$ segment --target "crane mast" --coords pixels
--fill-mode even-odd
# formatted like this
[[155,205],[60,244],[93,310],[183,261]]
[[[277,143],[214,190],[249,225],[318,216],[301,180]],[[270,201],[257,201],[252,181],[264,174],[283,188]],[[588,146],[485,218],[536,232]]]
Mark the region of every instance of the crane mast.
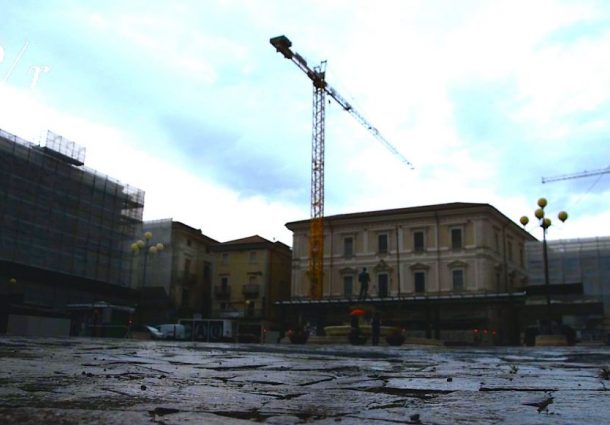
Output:
[[[324,182],[325,116],[326,92],[323,84],[316,85],[314,79],[313,96],[313,121],[312,144],[311,173],[311,213],[309,247],[309,262],[310,296],[313,300],[322,298],[323,286],[323,264],[324,242]],[[324,82],[325,62],[313,69],[319,81]]]
[[330,95],[344,110],[348,112],[390,151],[401,159],[403,163],[413,169],[412,164],[391,144],[384,138],[378,130],[371,124],[346,100],[333,88],[326,83],[325,76],[326,61],[321,62],[319,66],[310,67],[301,55],[291,50],[292,42],[284,35],[270,38],[270,43],[275,47],[277,51],[297,65],[313,82],[313,122],[311,172],[311,213],[309,243],[309,262],[310,296],[313,300],[322,298],[323,290],[324,223],[324,161],[325,131],[325,102],[326,94]]
[[578,173],[561,175],[557,176],[549,177],[548,178],[542,177],[542,184],[558,181],[571,179],[587,177],[604,174],[610,173],[610,166],[604,169],[600,169],[589,171],[585,171]]

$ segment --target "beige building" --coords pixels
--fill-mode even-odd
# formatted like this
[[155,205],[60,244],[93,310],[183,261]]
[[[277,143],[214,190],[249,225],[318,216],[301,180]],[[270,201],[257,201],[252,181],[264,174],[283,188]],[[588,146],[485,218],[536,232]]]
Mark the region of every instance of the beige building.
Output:
[[221,319],[234,319],[239,327],[237,332],[259,338],[267,331],[275,330],[279,325],[275,302],[289,298],[291,253],[290,248],[281,242],[272,242],[259,236],[253,236],[216,245],[211,249],[215,255],[215,266],[213,281],[213,300],[211,317]]
[[165,219],[145,222],[137,235],[137,240],[141,241],[142,248],[132,251],[132,287],[138,289],[140,294],[138,317],[140,324],[150,324],[171,323],[181,318],[208,317],[211,312],[212,298],[212,279],[214,256],[211,250],[218,242],[202,233],[200,229],[196,229],[180,222]]
[[[288,223],[287,227],[293,231],[293,250],[291,300],[281,304],[289,312],[288,306],[296,306],[299,316],[292,320],[316,322],[319,326],[341,322],[342,316],[331,313],[341,311],[344,320],[347,309],[358,299],[360,289],[359,274],[366,267],[370,280],[366,301],[377,310],[385,311],[387,320],[411,327],[439,337],[443,328],[468,329],[477,326],[497,328],[510,308],[495,308],[502,304],[509,304],[524,285],[527,276],[524,254],[524,243],[535,239],[491,205],[474,203],[452,203],[436,205],[338,215],[325,217],[324,266],[323,300],[309,300],[308,257],[308,240],[309,220]],[[477,311],[472,310],[473,304],[482,308]]]

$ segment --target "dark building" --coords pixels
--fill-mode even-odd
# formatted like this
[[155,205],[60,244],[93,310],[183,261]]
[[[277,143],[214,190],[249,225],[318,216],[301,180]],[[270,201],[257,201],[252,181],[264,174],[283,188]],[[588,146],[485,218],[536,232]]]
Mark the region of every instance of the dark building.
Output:
[[584,341],[599,340],[606,340],[610,327],[610,237],[585,238],[548,241],[548,273],[549,286],[545,282],[543,248],[541,242],[527,242],[526,247],[526,256],[528,268],[529,284],[527,288],[528,298],[522,317],[531,327],[537,328],[541,322],[551,321],[556,324],[568,326],[574,329],[579,339]]
[[133,239],[136,224],[141,223],[144,204],[144,192],[124,184],[84,166],[85,149],[49,131],[45,146],[37,145],[0,130],[0,291],[6,295],[0,309],[0,332],[27,334],[65,334],[71,326],[71,333],[101,334],[101,324],[113,325],[113,314],[98,308],[85,309],[82,305],[104,302],[108,305],[125,306],[133,301],[133,291],[130,287],[130,268],[129,245]]
[[[203,234],[201,230],[171,219],[145,221],[142,226],[138,225],[132,251],[133,266],[131,283],[133,288],[139,291],[138,307],[136,317],[138,325],[153,325],[167,323],[174,323],[178,320],[196,317],[209,317],[211,310],[211,284],[214,255],[210,249],[219,242]],[[137,248],[138,242],[143,248]]]

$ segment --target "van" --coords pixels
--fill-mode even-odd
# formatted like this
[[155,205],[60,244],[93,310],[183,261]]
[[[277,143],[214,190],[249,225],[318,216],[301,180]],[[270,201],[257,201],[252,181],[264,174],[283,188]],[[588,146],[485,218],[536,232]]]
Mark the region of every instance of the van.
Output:
[[185,325],[180,324],[160,324],[162,325],[151,326],[147,326],[151,335],[152,339],[177,340],[182,340],[186,339]]

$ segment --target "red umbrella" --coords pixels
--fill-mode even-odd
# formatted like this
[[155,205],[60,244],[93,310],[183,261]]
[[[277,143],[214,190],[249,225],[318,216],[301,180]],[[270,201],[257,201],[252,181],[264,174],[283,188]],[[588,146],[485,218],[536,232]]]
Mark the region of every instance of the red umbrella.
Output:
[[350,316],[362,316],[366,314],[366,312],[365,310],[360,308],[355,308],[357,309],[353,309],[350,313]]

